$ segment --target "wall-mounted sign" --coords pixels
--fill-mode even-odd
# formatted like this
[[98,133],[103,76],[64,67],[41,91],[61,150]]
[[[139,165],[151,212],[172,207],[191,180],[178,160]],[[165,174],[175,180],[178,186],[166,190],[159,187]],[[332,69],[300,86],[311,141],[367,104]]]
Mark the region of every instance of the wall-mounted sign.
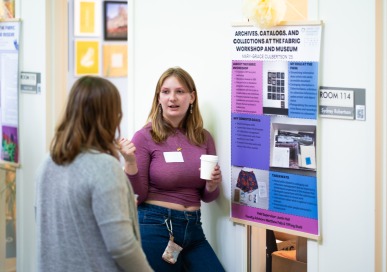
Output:
[[41,79],[40,73],[26,72],[21,72],[20,77],[20,87],[22,92],[25,93],[31,93],[33,94],[40,93]]
[[338,88],[334,87],[320,87],[319,94],[319,113],[320,117],[335,118],[343,119],[360,120],[365,121],[365,89]]

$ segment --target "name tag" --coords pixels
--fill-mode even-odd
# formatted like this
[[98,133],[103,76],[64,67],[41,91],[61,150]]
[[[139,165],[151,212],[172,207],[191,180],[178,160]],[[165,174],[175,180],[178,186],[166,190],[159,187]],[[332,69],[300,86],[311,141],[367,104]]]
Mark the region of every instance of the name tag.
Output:
[[163,153],[166,163],[179,162],[184,162],[184,160],[181,152],[176,152],[176,151],[174,152],[163,152]]

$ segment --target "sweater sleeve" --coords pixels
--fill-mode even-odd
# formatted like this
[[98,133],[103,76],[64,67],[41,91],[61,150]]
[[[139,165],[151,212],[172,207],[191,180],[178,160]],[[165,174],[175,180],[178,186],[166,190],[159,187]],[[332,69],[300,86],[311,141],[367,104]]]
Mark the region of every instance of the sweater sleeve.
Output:
[[93,187],[92,194],[92,207],[99,227],[108,252],[120,267],[125,271],[152,271],[142,250],[141,243],[134,230],[134,225],[139,223],[134,222],[135,215],[129,215],[129,205],[136,205],[132,199],[133,204],[128,202],[128,188],[127,179],[122,171],[119,164],[111,166],[111,171],[103,172],[100,177],[101,179],[96,186]]
[[146,135],[147,130],[143,130],[137,131],[134,135],[132,139],[132,143],[136,146],[136,160],[138,168],[137,174],[131,175],[127,174],[128,177],[134,191],[138,196],[138,204],[140,204],[146,200],[148,195],[149,183],[149,172],[151,157],[151,152],[149,149],[148,139],[150,136]]
[[[206,203],[214,201],[219,196],[220,190],[219,186],[212,192],[208,192],[205,187],[203,188],[201,196],[201,200]],[[216,150],[215,143],[212,136],[211,135],[206,129],[205,132],[207,140],[207,154],[212,155],[216,155]]]

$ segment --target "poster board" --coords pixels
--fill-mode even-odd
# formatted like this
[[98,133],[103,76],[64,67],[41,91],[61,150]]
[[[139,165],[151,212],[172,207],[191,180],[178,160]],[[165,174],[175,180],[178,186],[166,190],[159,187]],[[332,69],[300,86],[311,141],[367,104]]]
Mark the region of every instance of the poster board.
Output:
[[317,154],[318,79],[321,35],[321,22],[303,24],[284,24],[268,29],[262,29],[246,24],[232,26],[232,46],[231,137],[231,217],[233,221],[294,234],[318,240],[320,234],[318,213]]
[[18,92],[19,72],[19,43],[20,21],[16,20],[12,21],[0,21],[0,94],[1,134],[1,158],[0,163],[6,163],[19,164],[19,111],[18,106],[19,96]]
[[8,19],[10,20],[0,21],[0,118],[1,122],[0,131],[1,138],[0,177],[0,267],[0,271],[16,271],[16,170],[19,166],[19,110],[18,106],[19,102],[18,86],[19,80],[19,54],[20,28],[21,22],[16,19]]

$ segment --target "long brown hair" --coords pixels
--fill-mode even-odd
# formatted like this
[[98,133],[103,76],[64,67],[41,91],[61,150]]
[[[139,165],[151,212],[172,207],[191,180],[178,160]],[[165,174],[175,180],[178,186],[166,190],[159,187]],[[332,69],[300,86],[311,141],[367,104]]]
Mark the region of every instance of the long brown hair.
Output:
[[196,87],[194,81],[188,72],[179,67],[173,67],[166,70],[160,77],[157,83],[151,110],[147,119],[152,123],[152,129],[151,131],[153,140],[158,143],[165,141],[169,135],[173,134],[175,130],[163,117],[162,113],[160,110],[161,106],[159,104],[159,97],[163,83],[168,78],[172,76],[176,77],[177,79],[190,93],[195,92],[195,100],[187,111],[185,117],[179,127],[184,130],[186,135],[190,142],[196,145],[200,145],[204,143],[205,139],[205,135],[203,129],[203,121],[198,104],[198,96]]
[[[50,154],[54,162],[60,165],[71,163],[79,153],[92,149],[109,154],[118,158],[117,139],[120,134],[120,130],[119,126],[122,116],[121,100],[120,95],[116,87],[109,81],[100,77],[88,76],[83,76],[74,83],[69,94],[67,105],[62,119],[57,128],[51,144]],[[115,138],[117,131],[118,133],[117,138]]]

